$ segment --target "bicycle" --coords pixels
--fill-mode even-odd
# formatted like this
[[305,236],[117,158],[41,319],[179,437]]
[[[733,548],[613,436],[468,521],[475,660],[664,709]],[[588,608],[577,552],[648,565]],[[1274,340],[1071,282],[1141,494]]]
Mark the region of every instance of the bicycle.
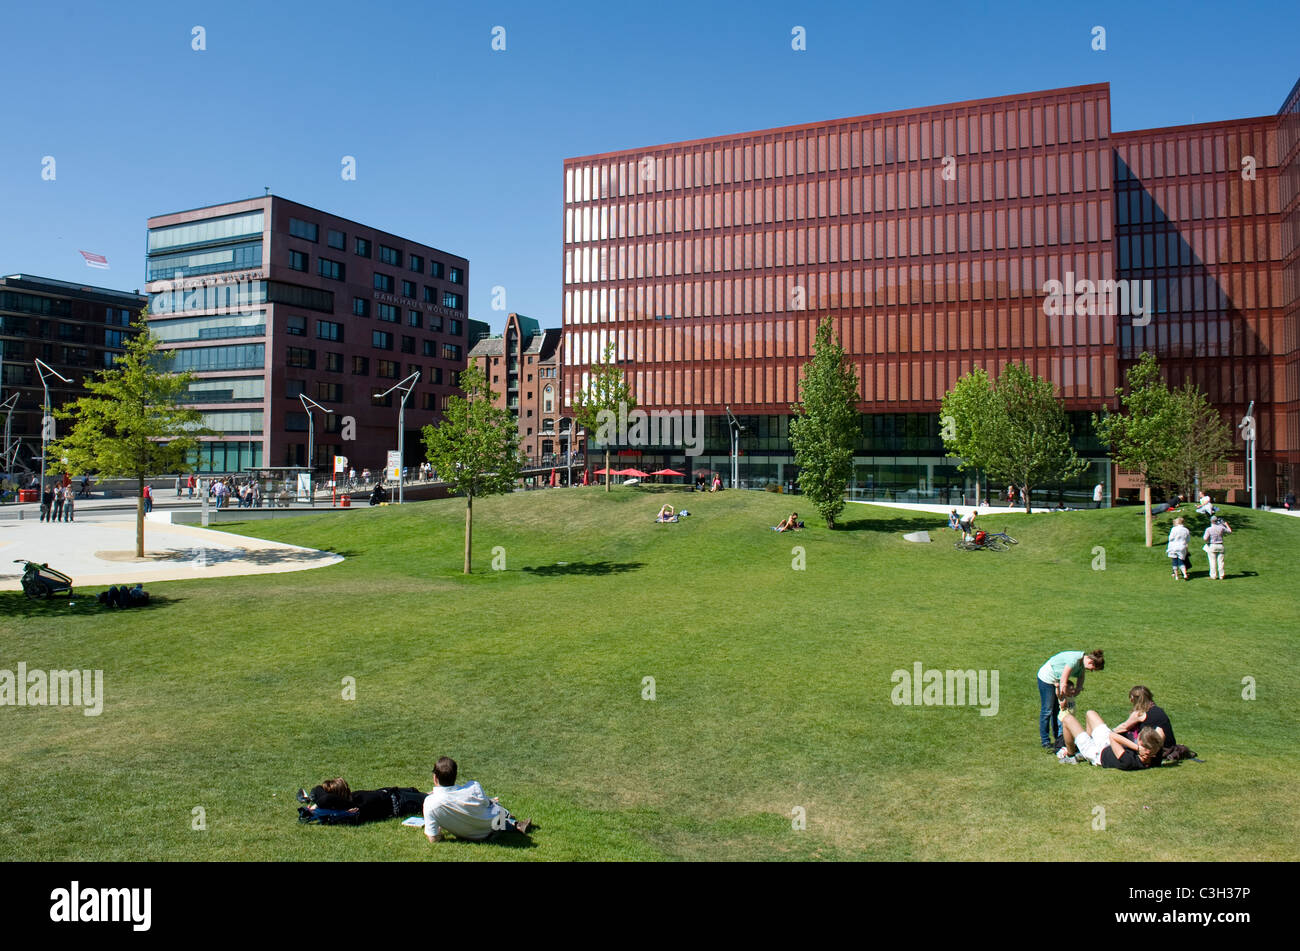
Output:
[[1007,545],[1017,545],[1019,541],[1004,531],[997,533],[991,533],[986,537],[990,539],[995,539]]

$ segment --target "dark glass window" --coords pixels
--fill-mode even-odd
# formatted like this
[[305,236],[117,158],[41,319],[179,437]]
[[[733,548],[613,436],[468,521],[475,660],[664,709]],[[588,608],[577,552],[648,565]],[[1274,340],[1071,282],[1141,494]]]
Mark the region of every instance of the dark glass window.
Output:
[[344,339],[343,332],[343,324],[332,321],[318,320],[316,326],[316,335],[318,339],[340,342]]
[[401,342],[401,351],[404,353],[415,353],[415,338],[410,336],[403,335]]
[[286,365],[290,367],[311,369],[315,369],[315,351],[312,349],[304,348],[288,347],[286,350]]
[[343,354],[334,352],[326,352],[324,370],[331,372],[343,372]]
[[463,283],[463,269],[452,267],[449,271],[449,279],[452,283],[459,284]]
[[462,322],[457,319],[451,319],[449,325],[449,332],[451,335],[458,336],[462,335]]
[[433,278],[444,278],[444,263],[437,261],[431,261],[431,268],[430,273]]
[[407,280],[402,280],[402,296],[407,298],[414,299],[416,295],[416,285],[414,282]]
[[306,222],[296,218],[291,217],[289,220],[289,233],[296,237],[305,239],[314,243],[318,241],[318,224]]
[[286,322],[286,331],[289,335],[302,336],[306,335],[306,318],[299,316],[289,316]]
[[345,250],[346,246],[346,236],[344,232],[332,229],[327,230],[327,245],[331,248],[339,250]]
[[461,357],[461,349],[460,345],[442,344],[442,354],[444,359],[455,361],[459,361]]
[[393,305],[380,303],[377,308],[377,316],[380,321],[391,322],[400,322],[400,309]]
[[290,398],[295,399],[306,392],[306,384],[304,380],[286,380],[286,398]]
[[369,375],[369,361],[368,357],[362,356],[353,356],[352,363],[352,373],[355,375]]
[[432,287],[428,285],[424,285],[423,290],[423,300],[427,303],[434,303],[436,300],[436,290]]
[[412,327],[419,328],[423,326],[423,317],[421,312],[417,310],[408,310],[408,325]]
[[290,412],[285,414],[285,430],[293,432],[306,432],[309,427],[308,413],[302,412]]
[[394,288],[394,278],[390,275],[376,272],[373,277],[373,288],[382,292],[392,293]]
[[318,274],[324,277],[341,281],[345,279],[345,267],[343,263],[320,257],[318,260]]
[[372,253],[370,240],[357,237],[354,244],[354,251],[356,255],[366,258],[370,258]]
[[459,310],[462,306],[462,300],[461,295],[450,292],[443,292],[443,306],[452,309]]
[[424,261],[423,256],[412,254],[409,257],[409,270],[419,273],[423,273]]
[[382,359],[377,361],[376,370],[376,375],[380,377],[391,379],[397,379],[400,374],[400,363]]
[[323,402],[332,402],[337,403],[342,402],[343,396],[343,389],[342,384],[330,382],[318,382],[316,385],[316,399]]
[[354,296],[352,310],[353,315],[361,317],[369,317],[370,313],[370,302],[367,298],[355,297]]
[[308,254],[291,249],[289,252],[289,267],[294,270],[304,272],[308,270]]
[[382,245],[379,246],[379,258],[383,264],[401,267],[402,261],[402,256],[399,250]]
[[372,346],[380,349],[391,350],[393,343],[393,334],[377,330],[372,332]]

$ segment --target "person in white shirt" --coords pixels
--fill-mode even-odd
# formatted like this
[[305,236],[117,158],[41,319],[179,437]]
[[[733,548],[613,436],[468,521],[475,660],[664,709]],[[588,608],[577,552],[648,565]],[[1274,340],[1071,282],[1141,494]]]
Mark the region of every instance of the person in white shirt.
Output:
[[1198,506],[1196,510],[1197,514],[1213,515],[1216,511],[1211,498],[1208,494],[1203,494],[1198,500]]
[[476,781],[456,785],[458,767],[454,759],[444,756],[437,761],[433,770],[434,786],[425,800],[423,809],[425,833],[431,843],[442,841],[446,832],[463,839],[484,840],[501,831],[527,832],[532,825],[531,819],[517,820],[494,798],[488,798],[481,785]]
[[1103,500],[1104,488],[1103,484],[1099,482],[1095,485],[1093,493],[1093,501],[1100,506],[1100,504]]
[[1188,580],[1188,547],[1190,536],[1190,530],[1185,527],[1183,518],[1178,516],[1175,520],[1168,537],[1167,550],[1167,555],[1171,560],[1173,579],[1178,580],[1180,568],[1183,580]]

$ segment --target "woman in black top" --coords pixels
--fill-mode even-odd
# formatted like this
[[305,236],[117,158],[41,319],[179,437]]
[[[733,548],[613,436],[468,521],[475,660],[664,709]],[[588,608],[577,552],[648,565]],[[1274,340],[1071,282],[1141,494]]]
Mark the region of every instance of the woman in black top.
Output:
[[1175,745],[1173,728],[1165,711],[1154,704],[1153,696],[1148,687],[1139,684],[1130,690],[1129,699],[1133,707],[1132,712],[1126,720],[1115,728],[1116,732],[1121,732],[1133,739],[1144,725],[1159,730],[1163,738],[1164,747],[1168,748]]
[[300,789],[297,797],[299,801],[307,804],[300,812],[329,814],[340,817],[346,813],[349,820],[358,823],[412,815],[421,813],[427,793],[415,788],[390,787],[374,790],[352,791],[343,778],[327,779],[308,793]]

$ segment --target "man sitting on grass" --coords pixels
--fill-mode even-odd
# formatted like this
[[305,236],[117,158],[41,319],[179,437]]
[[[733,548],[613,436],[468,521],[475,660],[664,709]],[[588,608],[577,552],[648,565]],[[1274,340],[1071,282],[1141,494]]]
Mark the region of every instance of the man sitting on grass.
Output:
[[456,786],[457,764],[453,759],[443,756],[437,761],[433,770],[434,787],[424,802],[423,811],[426,835],[431,843],[443,841],[445,831],[463,839],[484,841],[500,831],[527,833],[532,824],[531,820],[517,820],[494,798],[488,798],[480,784],[475,781]]
[[1159,765],[1162,759],[1163,739],[1155,729],[1146,726],[1140,731],[1137,744],[1119,733],[1110,730],[1095,711],[1089,709],[1086,714],[1087,731],[1072,713],[1065,713],[1060,717],[1066,744],[1057,754],[1061,762],[1076,763],[1078,754],[1098,767],[1137,770]]
[[782,532],[800,529],[804,528],[804,523],[797,518],[797,512],[792,512],[790,516],[784,520],[777,526],[774,527],[776,531]]

